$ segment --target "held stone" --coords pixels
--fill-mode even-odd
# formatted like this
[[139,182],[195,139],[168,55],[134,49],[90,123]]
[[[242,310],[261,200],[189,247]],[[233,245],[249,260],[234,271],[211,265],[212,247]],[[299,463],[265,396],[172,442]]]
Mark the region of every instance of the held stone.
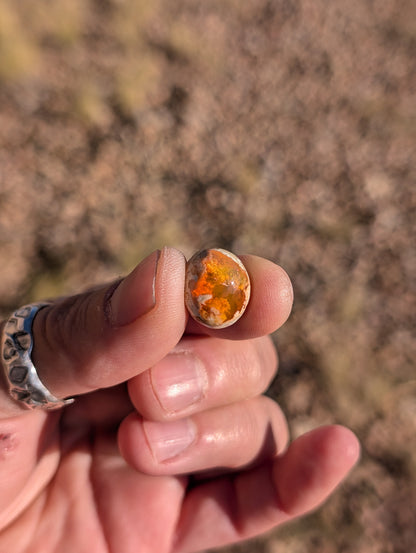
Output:
[[188,261],[186,270],[185,291],[185,303],[192,317],[200,323],[208,327],[218,329],[224,328],[233,324],[241,317],[247,306],[250,296],[250,281],[248,273],[240,259],[228,251],[220,249],[208,249],[197,253]]

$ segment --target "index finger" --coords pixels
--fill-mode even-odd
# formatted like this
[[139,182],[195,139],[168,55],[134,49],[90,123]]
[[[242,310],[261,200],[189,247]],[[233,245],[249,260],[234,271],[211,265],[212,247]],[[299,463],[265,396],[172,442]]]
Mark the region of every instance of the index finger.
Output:
[[212,329],[204,326],[189,317],[185,333],[209,335],[234,340],[244,340],[270,334],[282,326],[290,314],[293,302],[293,288],[289,277],[282,267],[266,259],[252,255],[239,256],[249,274],[251,283],[251,298],[243,315],[234,325],[221,329]]

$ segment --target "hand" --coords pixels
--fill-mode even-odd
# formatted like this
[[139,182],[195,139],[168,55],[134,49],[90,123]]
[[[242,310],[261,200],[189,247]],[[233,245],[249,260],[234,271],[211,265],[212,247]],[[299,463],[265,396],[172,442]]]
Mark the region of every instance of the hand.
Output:
[[34,348],[32,359],[43,382],[56,397],[77,396],[75,403],[57,411],[25,411],[0,388],[0,550],[10,553],[105,552],[127,553],[140,551],[182,553],[214,547],[248,538],[303,514],[319,505],[332,491],[357,460],[359,448],[354,434],[340,426],[322,427],[299,438],[288,446],[287,422],[277,404],[261,395],[274,375],[278,360],[268,334],[280,326],[290,314],[293,290],[285,272],[271,262],[250,255],[243,258],[252,280],[252,298],[244,316],[232,327],[214,331],[187,320],[183,295],[185,260],[180,252],[168,248],[150,255],[123,282],[58,301],[38,312],[33,324]]

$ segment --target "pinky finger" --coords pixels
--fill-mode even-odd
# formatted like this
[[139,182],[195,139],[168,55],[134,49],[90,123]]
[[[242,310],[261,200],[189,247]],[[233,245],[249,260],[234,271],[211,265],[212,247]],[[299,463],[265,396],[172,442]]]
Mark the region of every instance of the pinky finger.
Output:
[[274,460],[230,478],[225,476],[202,484],[191,490],[184,500],[182,513],[178,525],[178,538],[173,553],[186,553],[199,549],[203,543],[204,548],[212,548],[245,540],[313,510],[326,500],[358,460],[359,454],[359,443],[354,434],[346,428],[339,426],[325,426],[312,431],[300,437],[292,443],[284,454]]
[[345,427],[334,425],[322,427],[301,436],[293,442],[287,453],[275,462],[273,476],[280,503],[288,515],[295,517],[310,511],[319,506],[336,487],[358,460],[360,449],[359,442],[353,433]]

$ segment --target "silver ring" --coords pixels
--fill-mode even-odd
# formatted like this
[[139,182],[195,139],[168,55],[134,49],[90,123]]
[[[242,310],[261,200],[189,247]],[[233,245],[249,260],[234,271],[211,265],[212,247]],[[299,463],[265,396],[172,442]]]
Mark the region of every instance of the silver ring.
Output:
[[73,399],[59,399],[52,395],[42,383],[32,362],[31,355],[33,347],[32,326],[34,318],[39,310],[51,304],[49,303],[34,303],[20,308],[12,314],[5,324],[1,341],[1,359],[5,368],[5,375],[9,388],[9,392],[12,398],[22,403],[30,409],[42,408],[47,409],[58,409],[73,402]]

